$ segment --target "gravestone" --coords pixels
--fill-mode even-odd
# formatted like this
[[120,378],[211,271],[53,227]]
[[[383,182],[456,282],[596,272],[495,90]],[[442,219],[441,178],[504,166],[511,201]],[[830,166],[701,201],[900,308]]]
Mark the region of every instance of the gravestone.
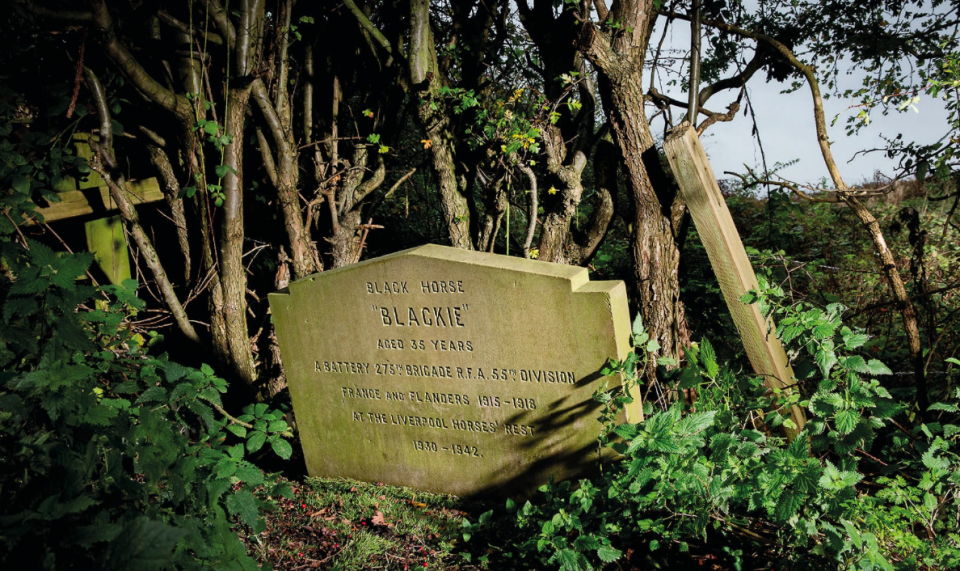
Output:
[[[428,245],[300,279],[269,299],[309,474],[314,476],[345,477],[465,496],[488,495],[524,496],[553,477],[558,480],[582,475],[596,465],[599,405],[591,397],[604,380],[598,372],[609,358],[624,359],[629,349],[629,319],[624,282],[589,281],[587,269],[432,245]],[[638,397],[624,415],[632,422],[643,419]]]

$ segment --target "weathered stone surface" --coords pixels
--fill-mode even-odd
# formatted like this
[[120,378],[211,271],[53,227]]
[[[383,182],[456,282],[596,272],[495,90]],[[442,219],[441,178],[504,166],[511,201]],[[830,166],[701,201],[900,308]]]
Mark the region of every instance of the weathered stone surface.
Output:
[[[583,473],[597,457],[598,407],[591,397],[601,381],[598,372],[608,359],[626,357],[630,324],[623,282],[589,282],[587,269],[429,245],[311,276],[290,284],[289,289],[269,296],[308,470],[312,476],[347,477],[462,495],[525,495],[552,477],[564,479]],[[627,414],[633,422],[642,418],[638,398]]]

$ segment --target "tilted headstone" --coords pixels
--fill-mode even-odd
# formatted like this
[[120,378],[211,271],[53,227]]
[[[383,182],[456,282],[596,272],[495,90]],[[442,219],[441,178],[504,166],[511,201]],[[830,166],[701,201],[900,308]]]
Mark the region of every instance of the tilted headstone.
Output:
[[[598,405],[591,396],[603,381],[599,371],[610,358],[624,359],[629,349],[629,319],[625,287],[620,281],[591,282],[583,268],[428,245],[301,279],[269,298],[309,474],[314,476],[351,478],[461,495],[526,495],[553,477],[558,480],[584,474],[597,461]],[[643,417],[638,397],[625,414],[634,423]]]

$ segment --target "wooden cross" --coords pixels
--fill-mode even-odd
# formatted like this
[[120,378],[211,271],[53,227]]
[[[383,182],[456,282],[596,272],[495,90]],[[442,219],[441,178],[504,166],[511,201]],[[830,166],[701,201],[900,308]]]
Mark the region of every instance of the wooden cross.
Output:
[[[43,215],[45,222],[49,222],[92,214],[107,214],[118,209],[100,175],[92,171],[86,181],[79,181],[71,177],[64,177],[57,188],[60,202],[37,208],[38,212]],[[88,251],[94,254],[95,261],[111,283],[116,285],[131,277],[129,254],[121,217],[117,215],[110,215],[86,221],[85,230]],[[145,204],[161,200],[165,197],[156,178],[125,183],[133,204]],[[74,144],[78,157],[92,158],[92,151],[86,142],[88,134],[74,134]]]

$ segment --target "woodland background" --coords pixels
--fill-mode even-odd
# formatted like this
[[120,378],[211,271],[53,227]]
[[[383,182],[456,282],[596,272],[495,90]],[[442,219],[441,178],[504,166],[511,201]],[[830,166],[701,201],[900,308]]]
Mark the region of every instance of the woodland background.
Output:
[[[170,448],[188,455],[207,468],[213,507],[231,485],[241,485],[217,516],[229,536],[226,513],[256,527],[262,473],[243,456],[268,444],[283,459],[295,453],[285,438],[294,435],[280,356],[265,296],[302,277],[427,242],[589,267],[595,279],[624,279],[645,339],[638,372],[648,406],[667,412],[676,400],[676,373],[697,364],[696,340],[712,338],[710,362],[729,362],[732,371],[750,370],[694,227],[658,146],[669,129],[687,120],[732,146],[751,143],[723,139],[724,123],[752,121],[749,86],[766,81],[810,94],[809,106],[783,111],[810,117],[829,181],[790,181],[777,174],[784,165],[759,164],[719,176],[726,199],[766,287],[757,297],[795,319],[796,330],[779,332],[787,344],[801,337],[813,344],[790,355],[828,380],[842,345],[826,344],[843,322],[870,337],[848,346],[866,357],[844,370],[878,377],[898,403],[902,433],[921,433],[932,403],[954,399],[960,331],[957,153],[960,108],[956,2],[892,0],[874,2],[594,0],[331,1],[255,0],[108,1],[15,0],[0,23],[0,195],[5,335],[0,353],[4,362],[7,475],[23,487],[23,465],[57,479],[16,448],[44,431],[75,430],[48,398],[64,388],[80,355],[100,360],[79,376],[117,400],[101,428],[124,419],[123,431],[145,430],[136,407],[158,375],[168,383],[194,383],[168,393],[170,421],[195,427]],[[34,206],[58,202],[57,187],[96,175],[103,180],[123,217],[137,281],[109,286],[87,257],[54,253],[83,250],[82,219],[45,224]],[[827,122],[846,122],[848,137],[870,127],[871,117],[911,111],[922,99],[945,106],[949,120],[926,141],[890,136],[882,149],[890,168],[869,180],[846,182],[831,152]],[[128,182],[159,178],[165,201],[138,207],[125,190]],[[221,435],[242,441],[203,461],[197,443]],[[682,50],[663,47],[672,26],[690,29],[693,42]],[[851,112],[838,118],[824,116],[823,98],[849,100]],[[145,385],[114,393],[106,377],[127,378],[135,369]],[[61,401],[100,411],[89,390],[79,388]],[[850,68],[864,74],[862,87],[840,90],[839,79]],[[37,507],[45,495],[21,490],[10,504]],[[91,135],[89,158],[78,157],[76,135]],[[938,493],[938,507],[956,499],[956,481]],[[804,399],[824,388],[811,380],[797,388]],[[192,390],[207,404],[174,405]],[[870,457],[874,434],[854,447]],[[98,467],[98,445],[82,453]],[[929,540],[939,533],[933,519],[923,530]],[[532,332],[531,343],[550,343],[544,332]],[[283,467],[258,457],[259,468]],[[573,570],[579,558],[558,563]],[[722,93],[727,109],[714,107]]]

